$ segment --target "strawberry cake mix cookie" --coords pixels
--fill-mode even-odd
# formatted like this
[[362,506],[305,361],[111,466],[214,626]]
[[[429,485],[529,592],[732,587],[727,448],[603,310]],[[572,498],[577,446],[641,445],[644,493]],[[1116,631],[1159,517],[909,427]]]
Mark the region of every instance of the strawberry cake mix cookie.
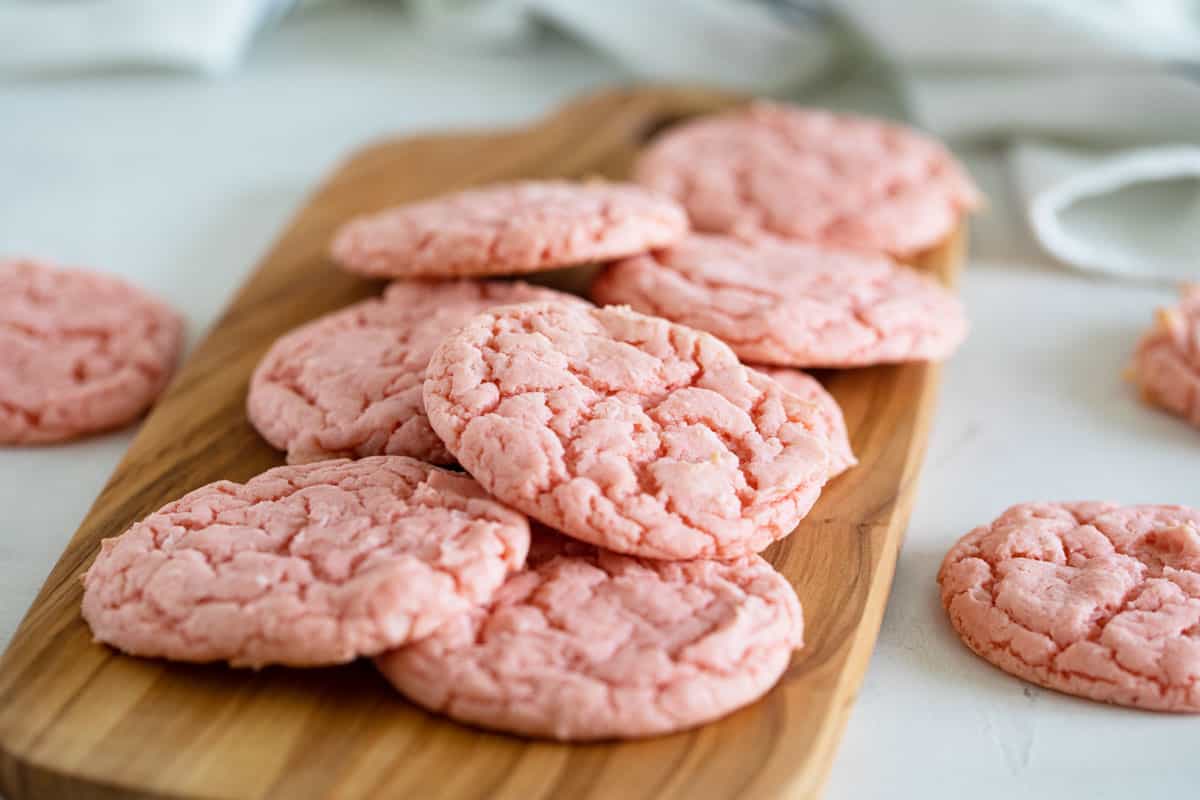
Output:
[[1106,502],[1016,505],[991,524],[973,530],[950,550],[939,573],[942,601],[956,630],[971,650],[1007,672],[1045,687],[1099,701],[1162,711],[1200,711],[1200,511],[1179,506],[1118,506]]
[[627,304],[644,313],[656,315],[712,333],[730,345],[738,355],[749,362],[792,367],[851,367],[882,363],[941,359],[950,355],[965,338],[967,326],[963,307],[954,294],[930,277],[882,256],[804,243],[775,240],[748,243],[725,237],[693,235],[672,248],[615,262],[598,275],[591,288],[592,299],[601,304]]
[[84,576],[83,614],[96,639],[133,655],[199,662],[227,661],[236,666],[336,664],[380,653],[426,636],[440,624],[490,600],[509,574],[522,567],[530,544],[527,519],[491,500],[471,478],[403,457],[378,456],[357,461],[340,460],[271,469],[242,484],[224,481],[201,487],[143,519],[119,537],[103,540],[100,554]]
[[669,197],[632,184],[553,181],[528,181],[468,190],[422,202],[397,207],[351,221],[339,230],[330,249],[334,259],[349,271],[380,277],[431,277],[480,276],[525,273],[628,256],[678,241],[689,229],[685,211]]
[[536,533],[528,568],[509,579],[492,605],[455,618],[426,640],[377,658],[377,666],[398,689],[417,704],[467,723],[507,732],[565,740],[589,740],[651,736],[693,727],[723,716],[760,698],[776,683],[802,639],[802,610],[791,585],[758,555],[728,562],[701,560],[673,562],[633,559],[550,534]]
[[380,455],[405,455],[443,465],[454,461],[428,423],[421,396],[424,374],[430,355],[443,338],[482,311],[495,306],[538,300],[586,303],[571,295],[518,282],[460,280],[452,282],[397,282],[390,285],[381,299],[371,299],[324,316],[285,335],[274,344],[252,376],[246,409],[251,422],[270,444],[288,453],[289,464],[332,458]]
[[815,426],[821,431],[828,442],[831,454],[831,478],[858,464],[851,446],[842,410],[831,394],[812,376],[798,370],[782,368],[765,368],[760,370],[788,391],[813,404],[817,408],[819,425]]
[[115,277],[77,269],[63,269],[33,260],[0,261],[0,445],[56,442],[122,426],[134,420],[151,405],[168,382],[182,347],[183,321],[170,307],[138,288]]
[[1184,287],[1179,307],[1160,310],[1155,327],[1139,343],[1129,374],[1140,388],[1147,401],[1166,409],[1200,428],[1200,283]]
[[846,246],[908,257],[940,244],[957,228],[963,215],[980,204],[980,196],[965,172],[941,144],[910,129],[878,120],[762,102],[743,109],[676,126],[651,143],[634,168],[638,182],[676,197],[685,207],[696,230],[753,239],[765,235]]
[[654,558],[731,558],[757,552],[792,531],[814,503],[828,476],[830,456],[817,409],[762,375],[741,365],[729,348],[707,334],[621,308],[595,309],[563,305],[524,304],[485,312],[441,344],[428,366],[423,394],[430,423],[462,465],[496,498],[574,537],[620,552]]

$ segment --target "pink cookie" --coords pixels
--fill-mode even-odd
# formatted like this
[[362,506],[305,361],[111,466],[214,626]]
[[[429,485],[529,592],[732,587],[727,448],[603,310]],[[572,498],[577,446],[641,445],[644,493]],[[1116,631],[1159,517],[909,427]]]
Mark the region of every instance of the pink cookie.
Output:
[[117,278],[89,271],[56,268],[38,261],[0,261],[0,443],[11,444],[55,442],[122,426],[134,420],[153,403],[169,379],[181,350],[183,321],[170,307],[138,288]]
[[384,277],[449,277],[525,273],[628,256],[678,241],[689,228],[684,210],[670,198],[634,185],[610,183],[574,183],[563,181],[529,181],[469,190],[423,202],[393,208],[348,222],[337,234],[331,248],[333,258],[349,271]]
[[133,655],[199,662],[226,660],[235,666],[336,664],[396,647],[426,636],[439,625],[489,601],[508,575],[523,565],[530,541],[526,518],[491,500],[471,478],[403,457],[379,456],[355,461],[340,460],[271,469],[242,484],[224,481],[201,487],[135,524],[120,537],[103,540],[100,553],[84,577],[83,615],[97,639]]
[[939,574],[942,598],[953,625],[970,649],[997,666],[1021,678],[1055,690],[1105,702],[1163,711],[1200,711],[1200,511],[1178,506],[1122,506],[1096,502],[1013,506],[991,525],[975,529],[950,549]]
[[399,690],[418,704],[462,721],[502,731],[565,740],[588,740],[650,736],[690,728],[718,718],[758,699],[776,683],[802,639],[802,609],[790,584],[759,556],[729,562],[707,561],[666,562],[634,559],[556,536],[537,535],[528,568],[509,579],[490,608],[457,617],[425,641],[377,658],[377,666]]
[[949,356],[965,337],[967,325],[961,304],[951,292],[929,277],[881,256],[796,242],[768,241],[745,243],[729,238],[696,235],[667,250],[623,260],[607,267],[590,287],[593,299],[600,304],[627,304],[638,310],[710,332],[728,343],[740,357],[750,362],[795,367],[850,367],[881,363],[940,359]]
[[1139,386],[1146,400],[1184,418],[1193,425],[1200,427],[1200,283],[1183,287],[1181,303],[1177,308],[1160,310],[1156,325],[1139,343],[1129,375]]
[[829,444],[831,455],[831,478],[858,464],[851,446],[842,410],[835,399],[815,378],[798,370],[782,368],[765,368],[760,371],[777,382],[785,389],[815,406],[817,410],[819,423],[817,427]]
[[382,299],[370,299],[320,318],[279,338],[258,366],[251,381],[247,405],[248,418],[268,442],[287,453],[289,464],[346,456],[405,455],[444,465],[454,461],[427,422],[421,395],[425,366],[441,339],[489,307],[536,300],[585,303],[571,295],[516,282],[462,280],[454,282],[395,282],[388,287]]
[[574,537],[620,552],[654,558],[732,558],[756,552],[790,533],[814,503],[829,473],[829,455],[818,410],[761,374],[742,366],[728,348],[707,334],[620,308],[594,309],[561,305],[525,304],[484,313],[441,344],[429,363],[423,396],[431,425],[464,467],[497,498]]
[[979,204],[979,194],[964,171],[942,145],[908,128],[871,119],[760,102],[744,109],[680,125],[653,142],[635,165],[636,180],[677,198],[685,207],[696,230],[753,238],[766,235],[854,247],[906,257],[936,246],[953,232],[966,212]]

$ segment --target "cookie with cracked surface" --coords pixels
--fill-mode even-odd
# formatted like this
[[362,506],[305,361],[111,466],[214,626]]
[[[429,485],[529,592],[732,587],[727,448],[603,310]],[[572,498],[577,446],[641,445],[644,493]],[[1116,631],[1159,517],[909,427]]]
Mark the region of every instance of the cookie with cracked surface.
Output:
[[943,603],[953,625],[968,647],[986,660],[1017,677],[1062,692],[1109,703],[1162,711],[1200,711],[1200,511],[1180,506],[1151,505],[1125,506],[1099,502],[1037,503],[1014,506],[989,525],[977,528],[958,542],[946,556],[938,576]]
[[473,479],[404,457],[378,456],[355,461],[340,460],[271,469],[242,484],[224,481],[201,487],[143,519],[119,537],[103,540],[99,555],[84,576],[83,615],[97,640],[134,655],[196,662],[227,661],[236,666],[259,667],[268,664],[308,666],[342,663],[418,640],[444,622],[490,600],[507,576],[522,566],[529,547],[528,520],[489,498]]
[[757,552],[789,533],[812,506],[828,476],[830,457],[816,408],[764,376],[741,365],[728,347],[707,334],[619,307],[601,309],[527,303],[483,313],[441,344],[428,366],[423,396],[431,425],[458,460],[496,498],[567,534],[617,552],[655,558],[730,558]]
[[183,322],[174,310],[148,293],[118,278],[91,271],[61,268],[33,260],[0,261],[0,444],[24,444],[58,442],[122,426],[135,420],[154,402],[170,378],[182,346]]
[[715,334],[747,362],[790,367],[848,367],[897,362],[941,359],[950,355],[965,338],[967,325],[962,305],[955,295],[930,277],[882,256],[798,242],[764,241],[749,243],[726,237],[693,235],[674,247],[612,263],[598,274],[589,290],[593,300],[601,304],[627,304],[644,313],[659,316]]
[[723,716],[760,698],[774,685],[788,665],[791,652],[802,645],[802,607],[789,583],[757,555],[729,562],[702,560],[667,562],[623,556],[553,534],[535,531],[529,566],[509,579],[492,605],[455,618],[422,642],[378,657],[375,664],[398,689],[417,704],[461,721],[500,731],[565,740],[590,740],[652,736],[693,727]]
[[823,434],[828,442],[831,455],[831,478],[849,469],[858,463],[851,446],[843,413],[836,400],[815,377],[798,370],[785,368],[764,368],[759,370],[789,391],[816,406],[819,420],[818,430]]
[[1155,325],[1141,340],[1134,355],[1128,375],[1139,387],[1146,401],[1167,410],[1200,428],[1200,283],[1183,286],[1180,304],[1176,308],[1160,309]]
[[431,354],[441,340],[481,311],[497,306],[537,300],[586,303],[575,296],[519,282],[462,280],[450,282],[394,282],[380,298],[370,299],[322,317],[281,337],[267,353],[252,376],[247,402],[248,419],[267,441],[287,454],[289,464],[332,458],[380,455],[405,455],[442,465],[455,461],[428,424],[421,395],[425,369]]
[[941,144],[909,128],[869,118],[758,101],[744,109],[676,126],[657,138],[636,162],[634,173],[639,182],[673,196],[685,206],[695,230],[751,238],[770,236],[840,245],[908,257],[937,246],[954,231],[965,214],[979,205],[980,195],[963,169]]
[[349,271],[378,277],[433,278],[519,274],[623,257],[670,244],[684,236],[688,228],[685,211],[670,197],[633,184],[554,181],[526,181],[472,189],[414,204],[399,206],[350,221],[338,231],[331,246],[332,258]]

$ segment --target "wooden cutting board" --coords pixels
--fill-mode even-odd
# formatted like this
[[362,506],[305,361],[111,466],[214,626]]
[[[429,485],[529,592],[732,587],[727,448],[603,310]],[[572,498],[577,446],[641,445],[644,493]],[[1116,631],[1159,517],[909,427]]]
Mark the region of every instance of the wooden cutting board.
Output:
[[[921,363],[830,373],[827,384],[842,404],[861,465],[831,483],[798,531],[766,554],[795,585],[806,612],[806,643],[777,687],[761,702],[695,731],[632,743],[565,745],[485,733],[431,716],[407,704],[365,662],[330,669],[244,671],[130,658],[93,643],[79,613],[81,575],[101,542],[177,496],[215,479],[243,480],[282,461],[248,426],[243,408],[248,378],[274,338],[315,316],[378,292],[382,285],[342,274],[324,256],[333,229],[354,214],[475,184],[522,177],[624,177],[637,150],[650,136],[680,120],[742,101],[710,91],[658,88],[610,91],[582,99],[524,130],[426,136],[379,143],[354,154],[312,197],[187,362],[149,418],[45,583],[0,663],[0,791],[8,798],[204,797],[209,798],[620,798],[806,798],[819,794],[875,640],[910,510],[938,383],[938,369]],[[918,263],[952,283],[963,257],[963,231]],[[549,275],[556,285],[579,285],[576,271]]]

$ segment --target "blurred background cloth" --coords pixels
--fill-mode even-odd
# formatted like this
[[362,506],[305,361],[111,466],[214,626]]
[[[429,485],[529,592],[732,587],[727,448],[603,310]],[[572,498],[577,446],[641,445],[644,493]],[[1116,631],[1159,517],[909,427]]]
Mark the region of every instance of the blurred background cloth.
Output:
[[[704,83],[795,99],[852,64],[881,63],[911,120],[955,145],[987,144],[1010,148],[1013,178],[1035,237],[1055,257],[1078,268],[1145,280],[1200,279],[1200,2],[1193,0],[604,0],[409,0],[413,25],[453,47],[513,47],[550,26],[609,56],[639,79]],[[218,76],[235,72],[260,32],[299,7],[333,0],[91,0],[42,2],[0,0],[0,73],[10,76],[69,73],[104,68],[174,68]]]

